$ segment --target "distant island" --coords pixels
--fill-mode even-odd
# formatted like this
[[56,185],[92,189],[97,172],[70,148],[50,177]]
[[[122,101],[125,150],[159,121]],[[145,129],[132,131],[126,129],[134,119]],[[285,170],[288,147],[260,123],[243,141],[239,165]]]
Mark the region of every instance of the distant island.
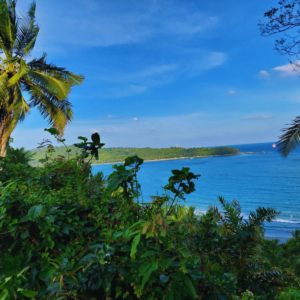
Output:
[[[221,147],[207,148],[203,147],[193,148],[171,147],[169,148],[123,148],[102,148],[100,152],[99,159],[93,159],[91,163],[94,164],[98,164],[119,163],[124,162],[125,158],[129,156],[137,155],[147,161],[166,160],[187,158],[191,158],[212,156],[216,156],[235,155],[239,154],[239,150],[235,148],[227,147]],[[45,157],[46,148],[39,149],[34,149],[29,151],[34,154],[32,164],[34,166],[40,165],[39,160]],[[54,147],[55,151],[53,154],[54,157],[69,157],[64,146]],[[72,150],[70,153],[70,158],[74,157],[80,152],[77,148],[73,146],[68,147]]]

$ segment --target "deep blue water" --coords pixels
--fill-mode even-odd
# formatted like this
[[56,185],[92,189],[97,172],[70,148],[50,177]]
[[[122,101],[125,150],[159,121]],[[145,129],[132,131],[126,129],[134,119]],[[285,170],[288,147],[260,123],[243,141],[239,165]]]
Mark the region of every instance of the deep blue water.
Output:
[[[246,217],[249,213],[259,206],[272,207],[282,212],[277,220],[266,224],[266,236],[274,238],[279,238],[282,242],[287,238],[291,237],[291,231],[300,228],[300,150],[293,151],[287,158],[282,158],[279,154],[276,148],[272,149],[272,143],[261,143],[263,144],[235,145],[233,147],[239,148],[241,152],[259,152],[264,151],[264,154],[251,154],[217,157],[211,157],[152,162],[145,162],[141,167],[138,177],[142,186],[144,201],[149,200],[150,195],[161,194],[162,190],[161,187],[165,185],[171,174],[170,170],[184,167],[188,167],[196,174],[202,174],[196,184],[196,192],[187,196],[186,205],[195,206],[198,211],[205,212],[210,204],[220,206],[218,200],[218,196],[222,196],[228,201],[235,199],[239,202]],[[112,165],[99,165],[93,167],[93,172],[103,171],[106,176],[112,172]]]

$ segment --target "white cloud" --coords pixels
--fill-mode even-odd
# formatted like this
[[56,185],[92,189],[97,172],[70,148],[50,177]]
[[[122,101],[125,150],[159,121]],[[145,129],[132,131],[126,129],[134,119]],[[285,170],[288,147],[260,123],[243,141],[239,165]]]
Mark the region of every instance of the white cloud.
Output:
[[137,116],[136,118],[135,116],[133,119],[134,122],[137,122],[138,120]]
[[229,90],[229,94],[232,95],[236,95],[237,93],[237,91],[233,90]]
[[270,74],[265,70],[261,70],[258,75],[259,78],[268,79],[270,78]]
[[295,76],[299,76],[299,72],[296,68],[295,65],[291,64],[287,64],[282,66],[276,67],[273,70],[280,72],[280,75],[283,77]]
[[272,118],[272,116],[266,115],[254,115],[252,116],[247,116],[242,118],[242,120],[261,120],[268,119]]

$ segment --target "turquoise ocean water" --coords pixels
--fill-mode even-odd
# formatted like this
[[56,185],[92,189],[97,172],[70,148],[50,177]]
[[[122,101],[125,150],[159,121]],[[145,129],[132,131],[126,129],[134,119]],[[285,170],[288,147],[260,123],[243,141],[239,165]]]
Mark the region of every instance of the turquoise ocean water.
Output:
[[[161,187],[165,185],[171,174],[170,170],[184,167],[188,167],[196,174],[202,174],[196,183],[196,192],[187,196],[186,204],[193,206],[200,212],[205,212],[210,204],[220,206],[217,197],[222,196],[228,201],[235,199],[241,204],[242,211],[246,218],[249,213],[259,206],[272,207],[282,212],[277,220],[266,224],[266,236],[273,238],[278,238],[283,241],[291,236],[291,230],[300,229],[300,148],[291,153],[289,157],[285,159],[280,156],[276,148],[272,148],[272,143],[262,143],[260,144],[238,145],[233,145],[242,152],[266,152],[263,154],[247,154],[232,156],[198,158],[151,162],[145,162],[141,167],[138,177],[142,186],[144,201],[148,201],[151,195],[162,194]],[[99,165],[93,167],[93,174],[102,170],[105,175],[109,175],[112,171],[112,165]]]

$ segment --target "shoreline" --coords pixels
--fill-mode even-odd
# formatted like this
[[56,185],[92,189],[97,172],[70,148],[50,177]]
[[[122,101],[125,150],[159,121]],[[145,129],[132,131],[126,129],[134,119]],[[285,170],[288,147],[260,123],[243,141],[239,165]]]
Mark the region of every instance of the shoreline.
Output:
[[[166,161],[172,160],[191,159],[198,158],[213,157],[232,156],[238,155],[242,155],[261,154],[266,154],[266,152],[239,152],[241,153],[233,154],[215,155],[196,156],[192,157],[180,157],[168,158],[156,159],[148,160],[144,160],[144,162],[149,162]],[[115,164],[124,163],[124,161],[118,161],[116,162],[98,163],[93,163],[90,165],[94,166],[98,165]]]

